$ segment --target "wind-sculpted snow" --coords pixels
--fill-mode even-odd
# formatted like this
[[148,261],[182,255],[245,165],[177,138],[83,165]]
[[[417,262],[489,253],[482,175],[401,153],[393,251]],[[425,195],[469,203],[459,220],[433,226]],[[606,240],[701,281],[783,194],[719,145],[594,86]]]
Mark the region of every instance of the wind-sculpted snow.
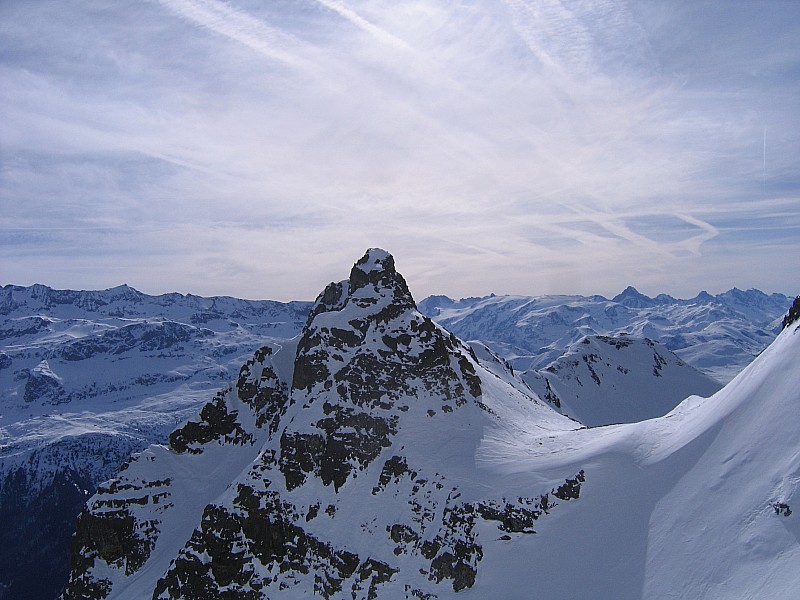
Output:
[[693,299],[679,300],[663,294],[651,299],[630,287],[611,300],[598,296],[492,296],[455,301],[444,296],[433,296],[420,302],[421,311],[463,339],[483,341],[520,371],[543,369],[562,355],[565,349],[585,336],[630,336],[650,339],[660,343],[691,365],[722,383],[729,381],[773,340],[780,329],[780,320],[791,305],[791,299],[781,294],[767,295],[757,290],[743,291],[736,289],[714,296],[703,292]]

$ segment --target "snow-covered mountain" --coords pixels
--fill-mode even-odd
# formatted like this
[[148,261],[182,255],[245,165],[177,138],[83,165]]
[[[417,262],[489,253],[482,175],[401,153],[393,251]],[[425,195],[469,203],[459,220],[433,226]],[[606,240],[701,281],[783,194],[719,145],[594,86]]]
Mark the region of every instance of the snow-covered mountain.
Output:
[[[40,285],[25,287],[6,285],[0,289],[0,517],[8,525],[0,536],[0,599],[54,597],[69,571],[65,557],[76,514],[98,483],[112,476],[129,456],[153,443],[166,443],[170,432],[191,417],[265,344],[285,346],[287,339],[300,332],[313,304],[308,302],[247,301],[228,297],[207,298],[177,294],[150,296],[125,286],[99,291],[56,290]],[[665,349],[652,350],[635,337],[646,334],[674,346],[686,362],[724,379],[772,341],[789,302],[785,296],[733,290],[715,297],[703,293],[689,302],[662,295],[651,299],[630,288],[611,301],[600,297],[556,296],[538,298],[494,297],[456,301],[435,296],[420,302],[420,309],[467,339],[482,340],[498,353],[475,341],[469,343],[485,368],[530,394],[518,377],[520,369],[535,365],[523,377],[544,399],[558,399],[565,414],[591,425],[662,415],[689,393],[708,394],[714,389],[685,366],[671,374],[674,360]],[[605,353],[600,362],[580,344],[583,334],[630,333],[625,339],[638,350]],[[659,352],[669,364],[657,379],[646,362]],[[576,408],[582,403],[598,409],[597,416]],[[588,365],[603,382],[597,386]],[[40,574],[45,558],[52,567]]]
[[587,336],[634,336],[659,342],[686,362],[722,383],[728,382],[772,341],[780,328],[780,322],[793,300],[781,294],[768,295],[758,290],[743,291],[736,289],[714,296],[704,292],[689,300],[680,300],[664,294],[650,298],[629,287],[611,300],[598,296],[493,296],[453,300],[445,296],[432,296],[419,303],[419,310],[465,340],[481,340],[506,359],[518,370],[543,369],[562,355],[567,347]]
[[328,597],[414,596],[422,598],[472,587],[483,552],[476,528],[484,521],[493,523],[497,536],[533,531],[533,521],[578,495],[583,474],[566,472],[557,486],[501,488],[475,476],[475,453],[486,431],[513,438],[527,430],[563,431],[576,425],[534,397],[521,383],[485,370],[466,345],[419,313],[389,254],[372,249],[353,267],[349,279],[327,287],[317,300],[301,337],[292,344],[264,347],[243,368],[235,386],[225,389],[193,420],[170,436],[170,447],[154,446],[136,458],[121,474],[98,491],[79,520],[75,565],[65,597],[214,597],[224,589],[240,597],[305,597],[312,593]]
[[372,249],[353,267],[347,280],[329,285],[317,300],[299,339],[265,345],[243,366],[235,383],[219,392],[197,416],[171,434],[169,446],[152,445],[90,499],[78,522],[72,572],[64,598],[304,598],[315,594],[327,598],[529,598],[533,595],[549,598],[790,598],[799,589],[800,529],[795,512],[800,484],[798,404],[800,400],[800,324],[790,323],[768,349],[727,386],[706,400],[692,395],[666,416],[632,424],[584,428],[536,397],[503,360],[483,346],[469,346],[419,313],[389,254]]
[[[171,431],[197,411],[218,388],[234,377],[243,362],[270,337],[291,337],[301,330],[311,303],[254,302],[227,298],[204,298],[174,294],[151,297],[125,286],[98,292],[62,291],[38,285],[25,288],[8,285],[0,290],[0,390],[3,407],[0,416],[0,517],[5,525],[0,536],[0,598],[52,598],[58,593],[68,574],[67,555],[75,518],[96,484],[112,476],[131,453],[166,440]],[[43,560],[52,566],[42,573]]]
[[544,369],[538,371],[530,370],[521,374],[522,379],[543,399],[547,400],[560,412],[588,426],[630,423],[663,416],[689,395],[709,396],[720,389],[721,385],[706,375],[690,366],[660,344],[651,340],[627,337],[588,336],[570,346],[565,354]]

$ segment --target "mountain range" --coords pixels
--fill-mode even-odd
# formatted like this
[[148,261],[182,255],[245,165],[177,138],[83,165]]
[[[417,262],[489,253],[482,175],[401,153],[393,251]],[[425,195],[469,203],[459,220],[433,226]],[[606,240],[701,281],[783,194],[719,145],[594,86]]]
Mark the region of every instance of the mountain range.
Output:
[[[474,588],[483,549],[464,554],[478,533],[450,527],[455,504],[437,492],[481,496],[452,484],[451,466],[466,481],[487,477],[473,469],[490,431],[503,445],[541,430],[553,432],[663,416],[690,394],[710,396],[737,370],[772,341],[791,302],[784,296],[734,290],[715,297],[706,294],[689,301],[645,297],[630,288],[612,300],[599,297],[494,297],[459,300],[431,296],[416,306],[389,254],[373,249],[352,269],[349,279],[326,288],[315,303],[282,303],[179,295],[148,296],[126,286],[100,292],[59,291],[43,286],[2,288],[0,377],[3,393],[0,452],[0,514],[11,524],[3,540],[1,598],[54,597],[66,577],[66,559],[61,568],[55,556],[66,557],[73,519],[99,483],[114,475],[130,454],[146,449],[119,478],[101,486],[81,519],[76,541],[82,544],[67,595],[100,594],[105,579],[113,592],[192,596],[199,589],[234,589],[241,581],[219,586],[220,564],[197,565],[209,556],[208,540],[191,545],[211,506],[219,506],[225,529],[207,535],[227,537],[229,525],[251,550],[242,564],[262,566],[240,590],[244,597],[271,589],[366,597],[374,593],[441,595],[443,588],[467,592]],[[520,509],[541,515],[583,483],[582,467],[533,491],[492,483],[502,500],[514,489],[530,502],[505,503],[493,495],[465,503],[475,527],[495,522],[501,537],[512,536]],[[249,520],[279,522],[268,536],[295,534],[307,545],[298,550],[274,542],[270,554],[252,538]],[[351,514],[332,523],[340,505],[371,506],[376,524],[355,523]],[[394,558],[352,537],[387,528]],[[295,550],[308,564],[282,579],[266,574]],[[443,464],[431,458],[443,452],[433,422],[457,432]],[[408,498],[429,497],[435,523],[424,521]],[[304,525],[319,518],[322,527],[351,532],[331,539]],[[120,526],[125,532],[109,548],[96,541]],[[390,523],[381,520],[384,504],[407,519]],[[55,564],[48,577],[32,577],[45,559]],[[156,582],[132,567],[143,560],[148,572],[161,570]],[[352,496],[353,479],[376,475],[378,484],[359,483]],[[168,534],[142,535],[143,521]],[[96,577],[98,558],[115,575]],[[427,575],[409,578],[398,573],[422,569]],[[284,482],[277,492],[266,490],[276,478]],[[399,485],[390,503],[384,488]],[[236,481],[225,479],[228,472],[243,473]],[[124,505],[125,513],[105,518]],[[182,583],[191,570],[194,583]]]
[[658,341],[688,363],[722,383],[727,383],[771,342],[780,328],[780,321],[792,302],[792,298],[776,293],[768,295],[758,290],[743,291],[736,288],[713,296],[704,291],[692,299],[682,300],[663,294],[650,298],[629,287],[610,300],[600,296],[493,296],[456,300],[443,296],[432,296],[419,303],[420,311],[438,322],[463,339],[480,339],[509,361],[518,370],[542,369],[560,357],[568,346],[589,335],[617,336],[626,335]]

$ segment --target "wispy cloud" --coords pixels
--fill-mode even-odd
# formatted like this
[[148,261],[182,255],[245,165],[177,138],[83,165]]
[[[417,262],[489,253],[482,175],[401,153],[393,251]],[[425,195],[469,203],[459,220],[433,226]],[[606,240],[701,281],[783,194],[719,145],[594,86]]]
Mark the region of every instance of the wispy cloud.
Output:
[[[458,3],[422,0],[384,4],[359,0],[289,0],[278,3],[202,0],[159,0],[100,9],[91,3],[5,3],[0,10],[0,68],[2,245],[0,280],[26,283],[36,280],[63,286],[103,287],[124,281],[149,291],[179,290],[283,298],[311,297],[369,245],[391,249],[417,295],[438,292],[454,294],[574,292],[614,294],[630,283],[649,293],[695,294],[701,288],[758,287],[789,292],[790,267],[800,259],[798,95],[797,7],[781,2],[737,3],[723,7],[685,3],[542,0]],[[763,129],[770,133],[765,161]]]

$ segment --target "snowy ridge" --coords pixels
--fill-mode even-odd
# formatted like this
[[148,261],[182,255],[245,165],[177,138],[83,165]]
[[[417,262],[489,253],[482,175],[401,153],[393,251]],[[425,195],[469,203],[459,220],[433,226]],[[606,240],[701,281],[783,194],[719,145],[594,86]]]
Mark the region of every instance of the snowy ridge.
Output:
[[588,336],[571,346],[565,354],[542,370],[524,372],[520,376],[541,398],[549,402],[560,412],[588,426],[636,422],[664,415],[689,395],[709,396],[720,389],[721,385],[687,364],[657,342],[625,336],[615,338],[604,336]]
[[692,299],[681,300],[662,294],[652,299],[630,287],[611,300],[598,296],[492,296],[455,301],[445,296],[432,296],[420,302],[420,310],[465,340],[481,340],[506,359],[518,370],[542,369],[561,356],[565,348],[587,336],[594,335],[618,337],[624,334],[659,342],[686,362],[722,383],[729,381],[774,339],[780,328],[780,320],[791,305],[791,299],[781,294],[768,295],[756,290],[741,291],[736,288],[715,296],[702,292]]

